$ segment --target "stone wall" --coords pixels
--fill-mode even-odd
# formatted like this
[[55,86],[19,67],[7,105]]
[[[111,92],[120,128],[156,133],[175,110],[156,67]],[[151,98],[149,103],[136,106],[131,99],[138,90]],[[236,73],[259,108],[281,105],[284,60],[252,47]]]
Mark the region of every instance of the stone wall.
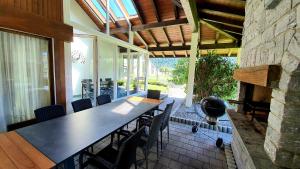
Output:
[[277,166],[291,168],[300,168],[300,67],[299,63],[300,59],[300,0],[281,0],[279,4],[273,9],[265,9],[264,4],[264,0],[247,0],[246,5],[246,15],[244,25],[241,59],[241,67],[249,67],[268,64],[278,64],[282,66],[281,78],[278,87],[272,91],[271,110],[268,120],[268,126],[264,144],[265,150],[270,158]]

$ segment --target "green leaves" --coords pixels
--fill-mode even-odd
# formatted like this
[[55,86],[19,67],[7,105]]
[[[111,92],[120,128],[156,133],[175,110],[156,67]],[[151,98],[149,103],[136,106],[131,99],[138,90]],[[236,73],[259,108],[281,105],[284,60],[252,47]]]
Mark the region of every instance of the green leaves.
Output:
[[196,63],[195,77],[194,94],[196,95],[195,99],[198,101],[207,96],[214,95],[224,99],[228,99],[233,97],[236,92],[237,83],[233,78],[233,73],[237,66],[230,58],[221,57],[216,55],[214,51],[209,51],[208,56],[204,57],[199,57]]

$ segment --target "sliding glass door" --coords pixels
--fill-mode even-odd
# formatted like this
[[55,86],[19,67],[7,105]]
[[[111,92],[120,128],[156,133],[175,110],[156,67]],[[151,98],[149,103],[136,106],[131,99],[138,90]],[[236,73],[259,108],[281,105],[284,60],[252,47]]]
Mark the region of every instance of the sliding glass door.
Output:
[[46,39],[28,36],[0,31],[0,113],[5,119],[6,124],[11,124],[35,118],[34,117],[34,110],[41,107],[46,106],[51,104],[51,96],[49,72],[49,41]]
[[96,74],[94,68],[95,61],[96,57],[95,55],[96,47],[96,39],[93,37],[85,35],[75,35],[74,40],[71,44],[72,69],[72,82],[73,100],[76,100],[84,98],[89,98],[93,101],[95,100],[96,92],[96,88],[93,86],[96,86],[95,75]]

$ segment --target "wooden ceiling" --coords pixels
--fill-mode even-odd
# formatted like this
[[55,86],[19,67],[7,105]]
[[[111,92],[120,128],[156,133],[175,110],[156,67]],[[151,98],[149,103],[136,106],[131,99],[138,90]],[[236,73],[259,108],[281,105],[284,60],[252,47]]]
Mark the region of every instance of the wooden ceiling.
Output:
[[[151,57],[188,57],[191,39],[191,30],[181,5],[180,0],[132,0],[134,6],[137,12],[137,17],[130,17],[129,21],[132,25],[132,29],[135,33],[134,40],[134,44],[144,48],[148,47],[148,50],[154,55]],[[197,10],[200,21],[200,34],[199,49],[204,51],[200,53],[205,55],[207,50],[216,49],[216,52],[223,55],[236,55],[238,51],[232,49],[239,47],[241,43],[245,10],[245,0],[195,0],[197,6]],[[128,22],[124,19],[113,19],[110,23],[111,35],[128,42]],[[100,31],[105,32],[105,24],[89,4],[92,0],[76,0],[82,8],[91,18],[99,28]],[[101,3],[106,0],[96,0]]]

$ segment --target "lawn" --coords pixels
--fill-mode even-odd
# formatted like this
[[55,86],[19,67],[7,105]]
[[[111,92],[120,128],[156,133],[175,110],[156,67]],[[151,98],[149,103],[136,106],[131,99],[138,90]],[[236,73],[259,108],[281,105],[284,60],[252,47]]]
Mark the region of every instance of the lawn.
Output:
[[148,89],[157,90],[159,90],[163,93],[167,93],[168,89],[167,87],[159,85],[154,85],[148,84]]

